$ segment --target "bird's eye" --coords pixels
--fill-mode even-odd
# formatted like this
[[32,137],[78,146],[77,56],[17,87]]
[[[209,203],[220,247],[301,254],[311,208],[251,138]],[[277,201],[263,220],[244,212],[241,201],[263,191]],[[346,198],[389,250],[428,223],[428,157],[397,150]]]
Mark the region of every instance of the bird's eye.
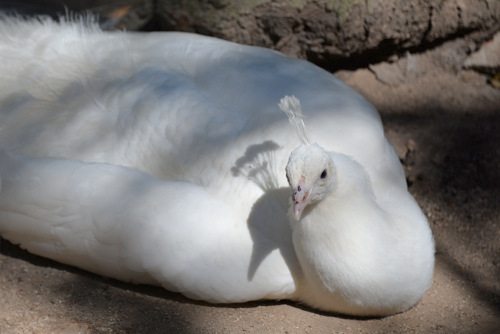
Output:
[[327,175],[327,170],[326,169],[324,170],[323,171],[320,176],[321,179],[325,179]]

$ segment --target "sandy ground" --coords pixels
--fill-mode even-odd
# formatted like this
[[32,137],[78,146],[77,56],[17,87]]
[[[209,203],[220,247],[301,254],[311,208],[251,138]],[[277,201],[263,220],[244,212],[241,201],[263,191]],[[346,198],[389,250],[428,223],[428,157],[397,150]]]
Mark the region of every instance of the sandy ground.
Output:
[[463,42],[454,42],[420,55],[407,56],[390,64],[381,64],[351,72],[343,71],[335,74],[367,97],[381,112],[387,135],[395,145],[406,170],[411,191],[427,215],[436,240],[436,268],[432,287],[417,306],[404,313],[380,319],[363,319],[320,313],[290,302],[258,302],[239,305],[211,305],[192,301],[159,288],[126,284],[100,277],[32,255],[5,241],[0,244],[0,333],[324,333],[500,333],[500,92],[489,85],[485,76],[459,68],[466,46]]

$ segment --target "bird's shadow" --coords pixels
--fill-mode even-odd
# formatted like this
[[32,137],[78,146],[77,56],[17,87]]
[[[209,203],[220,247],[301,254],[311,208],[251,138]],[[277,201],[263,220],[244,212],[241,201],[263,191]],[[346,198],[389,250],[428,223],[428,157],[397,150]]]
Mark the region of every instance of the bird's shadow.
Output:
[[281,149],[280,145],[273,141],[268,140],[261,143],[248,146],[244,154],[235,161],[234,165],[231,169],[231,174],[235,177],[246,177],[249,181],[254,182],[257,186],[265,191],[278,188],[278,172],[276,168],[275,152]]
[[295,254],[292,242],[292,231],[289,223],[288,210],[290,198],[290,190],[287,188],[279,188],[266,191],[254,204],[248,219],[248,227],[253,243],[252,255],[247,275],[248,280],[251,281],[262,263],[274,250],[278,249],[281,255],[284,259],[293,276],[300,274],[296,271],[299,267],[297,258]]
[[247,221],[249,232],[253,242],[253,248],[247,275],[249,282],[253,279],[261,264],[276,248],[281,254],[294,277],[301,274],[298,271],[299,265],[292,244],[291,228],[289,223],[290,191],[289,187],[279,187],[279,171],[277,167],[276,153],[283,148],[275,141],[267,140],[261,143],[248,146],[243,155],[236,160],[231,170],[233,177],[244,177],[255,184],[264,191],[263,195],[254,203]]

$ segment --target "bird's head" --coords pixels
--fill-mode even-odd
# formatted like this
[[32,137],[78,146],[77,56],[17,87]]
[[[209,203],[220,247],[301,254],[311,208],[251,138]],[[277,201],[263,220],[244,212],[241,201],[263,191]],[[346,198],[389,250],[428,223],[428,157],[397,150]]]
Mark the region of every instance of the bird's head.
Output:
[[333,187],[335,172],[330,156],[326,151],[316,144],[307,146],[301,145],[291,153],[286,169],[286,174],[288,182],[292,190],[293,210],[293,215],[295,220],[299,220],[306,206],[317,203],[327,196]]
[[279,106],[282,111],[286,113],[290,121],[296,129],[299,138],[302,144],[291,153],[286,169],[286,176],[289,184],[292,190],[293,210],[293,215],[295,220],[299,220],[306,206],[319,202],[329,193],[333,186],[335,171],[330,155],[322,148],[316,144],[311,144],[303,121],[303,117],[299,100],[293,96],[285,96],[280,102]]

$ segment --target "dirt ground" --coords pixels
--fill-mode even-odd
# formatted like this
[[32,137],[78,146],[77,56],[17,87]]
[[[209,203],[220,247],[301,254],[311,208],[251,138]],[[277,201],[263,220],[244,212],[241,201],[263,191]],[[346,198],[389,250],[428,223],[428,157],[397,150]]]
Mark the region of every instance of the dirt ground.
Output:
[[488,85],[487,76],[459,68],[468,46],[465,41],[456,41],[419,55],[410,55],[385,63],[354,71],[340,71],[335,74],[368,98],[381,112],[387,135],[395,146],[406,170],[411,191],[428,217],[436,242],[436,265],[433,285],[417,306],[404,313],[379,319],[361,319],[321,313],[290,302],[256,302],[239,305],[213,305],[196,302],[155,287],[131,285],[100,277],[32,255],[5,241],[0,242],[0,333],[275,333],[500,333],[500,91]]

